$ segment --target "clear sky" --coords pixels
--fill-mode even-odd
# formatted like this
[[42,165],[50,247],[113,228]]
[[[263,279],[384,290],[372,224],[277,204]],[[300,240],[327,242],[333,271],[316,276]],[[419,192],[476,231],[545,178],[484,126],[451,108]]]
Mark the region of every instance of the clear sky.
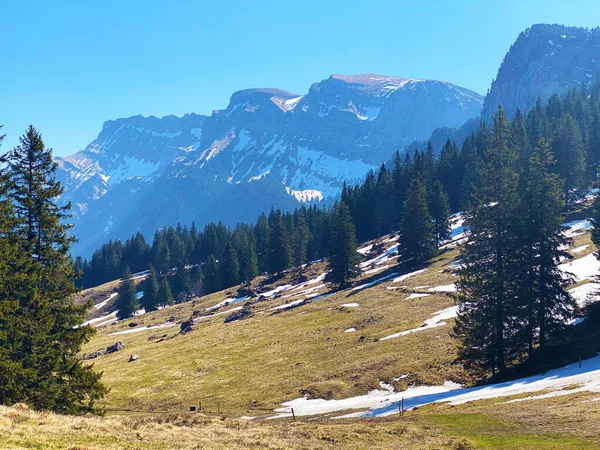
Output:
[[307,92],[311,84],[335,73],[347,74],[372,73],[406,77],[442,79],[484,94],[495,76],[501,60],[518,33],[534,23],[557,23],[589,27],[600,26],[600,0],[434,0],[407,1],[301,0],[247,1],[221,0],[174,1],[131,0],[123,1],[23,1],[0,0],[0,123],[8,135],[3,150],[14,146],[28,124],[36,126],[57,155],[67,155],[83,149],[99,132],[104,121],[138,114],[160,116],[192,112],[206,114],[226,106],[233,91],[251,87],[275,87],[301,94]]

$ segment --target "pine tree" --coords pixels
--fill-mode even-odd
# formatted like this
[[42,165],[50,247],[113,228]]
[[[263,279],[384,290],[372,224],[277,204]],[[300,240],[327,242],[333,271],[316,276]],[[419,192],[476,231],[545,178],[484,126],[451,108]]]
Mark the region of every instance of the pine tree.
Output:
[[428,208],[427,193],[424,185],[417,177],[411,181],[407,194],[403,209],[403,215],[400,230],[399,253],[399,260],[404,263],[419,264],[423,263],[435,255],[436,249],[436,238],[431,216]]
[[429,209],[434,225],[434,232],[436,239],[436,249],[439,248],[439,243],[449,238],[450,236],[450,225],[449,221],[450,211],[448,196],[444,190],[440,181],[439,180],[434,183],[432,192],[430,193]]
[[178,304],[184,302],[189,294],[191,293],[192,287],[191,281],[188,269],[187,270],[185,266],[181,265],[177,267],[174,277],[172,281],[172,293]]
[[225,248],[222,257],[219,262],[219,274],[220,284],[222,288],[226,288],[237,285],[239,282],[239,261],[237,253],[230,241]]
[[562,249],[568,242],[562,232],[562,227],[564,203],[561,199],[562,184],[556,174],[549,173],[555,161],[546,142],[542,137],[539,142],[530,160],[528,176],[522,210],[519,215],[524,224],[518,236],[521,242],[518,247],[523,256],[519,266],[523,272],[520,285],[520,291],[523,301],[521,306],[525,313],[527,328],[527,345],[530,356],[533,349],[534,341],[537,335],[541,351],[545,349],[548,336],[564,327],[565,322],[572,316],[575,305],[572,298],[564,289],[564,275],[559,269],[560,258],[567,255]]
[[361,272],[359,264],[360,260],[360,256],[357,252],[355,229],[351,217],[349,209],[345,203],[342,202],[334,207],[331,234],[329,242],[329,246],[327,272],[325,277],[325,281],[339,286],[343,286],[351,279],[359,276]]
[[463,262],[458,281],[460,306],[455,331],[461,342],[460,355],[466,364],[482,369],[498,370],[503,375],[506,367],[506,353],[509,346],[508,339],[513,321],[508,307],[516,302],[519,288],[515,281],[518,265],[516,256],[517,238],[518,195],[517,191],[518,175],[515,170],[516,152],[507,145],[510,139],[510,126],[501,106],[493,117],[494,126],[485,153],[485,161],[480,173],[482,184],[471,207],[466,213],[466,224],[469,228],[469,237],[461,251]]
[[9,199],[11,206],[5,203],[2,213],[14,216],[3,221],[14,227],[5,237],[16,247],[9,246],[5,249],[8,253],[15,249],[20,253],[10,264],[8,275],[17,277],[3,289],[8,289],[6,301],[0,298],[1,309],[9,308],[13,312],[12,324],[7,327],[11,334],[9,347],[4,347],[2,370],[9,368],[9,373],[0,376],[11,378],[3,393],[6,402],[26,401],[37,408],[69,413],[93,409],[94,403],[107,392],[100,380],[100,374],[93,371],[91,366],[83,366],[77,357],[82,345],[89,340],[94,331],[91,327],[77,327],[83,322],[85,311],[91,305],[79,306],[70,300],[75,291],[73,264],[70,254],[70,246],[74,239],[69,233],[70,205],[60,206],[55,202],[63,193],[63,189],[55,177],[57,165],[52,158],[52,150],[46,148],[39,132],[30,126],[17,147],[0,158],[2,191],[1,199]]
[[270,228],[268,246],[268,265],[272,273],[280,273],[290,267],[291,259],[291,248],[289,235],[287,230],[284,225],[281,211],[273,211],[270,215]]
[[166,275],[162,275],[159,288],[157,300],[157,305],[163,307],[169,306],[174,304],[174,299],[170,287],[168,280]]
[[170,250],[165,237],[161,233],[156,240],[155,238],[155,249],[153,261],[160,274],[166,274],[171,267],[171,259]]
[[258,266],[257,257],[254,244],[251,240],[243,247],[239,253],[239,264],[240,278],[239,276],[241,282],[249,282],[258,275]]
[[156,272],[153,265],[150,262],[148,269],[149,273],[146,279],[143,284],[144,288],[144,294],[141,300],[141,304],[147,313],[148,312],[156,310],[158,305],[158,293],[159,287]]
[[303,209],[299,209],[298,211],[293,240],[293,262],[296,267],[300,267],[306,263],[307,253],[307,246],[310,239],[310,232],[307,224],[306,223],[304,211]]
[[211,254],[207,256],[206,262],[203,269],[204,277],[204,284],[206,294],[218,291],[220,289],[219,278],[218,266],[215,257]]
[[126,267],[123,274],[118,294],[119,294],[115,305],[118,311],[117,316],[120,320],[132,317],[137,310],[138,306],[138,301],[136,297],[136,290],[129,267]]
[[557,169],[559,174],[564,181],[564,197],[567,208],[569,207],[579,198],[585,186],[585,170],[584,147],[579,126],[569,113],[560,122],[552,143],[552,149],[557,161]]
[[198,265],[193,266],[190,274],[192,289],[192,294],[195,296],[201,296],[204,292],[204,275],[201,267],[198,263]]

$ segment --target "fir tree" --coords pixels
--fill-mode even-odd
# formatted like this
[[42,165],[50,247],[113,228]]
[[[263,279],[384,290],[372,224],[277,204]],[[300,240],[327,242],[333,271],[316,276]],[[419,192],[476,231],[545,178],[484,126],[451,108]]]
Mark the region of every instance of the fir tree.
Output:
[[268,265],[273,273],[280,273],[290,267],[291,259],[291,246],[288,232],[284,225],[281,211],[273,211],[270,215],[270,228],[268,246]]
[[400,229],[399,260],[405,263],[420,264],[426,261],[435,255],[436,249],[436,238],[431,216],[428,208],[427,193],[424,185],[417,177],[411,181],[407,194],[403,209],[403,215]]
[[193,266],[190,274],[192,290],[192,294],[195,296],[199,296],[203,294],[204,290],[204,275],[201,267],[198,263],[198,265]]
[[518,175],[514,168],[516,153],[508,144],[510,137],[510,126],[501,106],[493,117],[494,126],[485,155],[485,161],[480,173],[482,184],[471,207],[466,213],[466,224],[469,228],[469,237],[462,249],[463,268],[459,270],[458,282],[460,305],[455,331],[461,341],[460,355],[467,365],[504,373],[506,366],[507,339],[512,321],[509,306],[515,303],[518,293],[516,278],[518,263],[516,263],[518,199],[517,191]]
[[304,209],[300,209],[297,215],[293,241],[293,262],[296,267],[300,267],[307,262],[307,246],[310,239],[310,232],[305,219]]
[[562,232],[562,225],[564,204],[561,199],[562,184],[556,174],[550,173],[555,161],[544,138],[541,138],[530,160],[528,176],[522,210],[519,215],[524,224],[519,236],[521,242],[518,248],[524,254],[519,266],[524,270],[520,285],[520,292],[524,298],[522,306],[526,313],[528,351],[530,355],[537,335],[541,351],[545,349],[548,336],[564,327],[565,322],[572,316],[575,305],[572,298],[564,289],[564,275],[558,268],[561,257],[567,256],[561,248],[568,243]]
[[218,266],[215,258],[211,253],[207,258],[203,270],[204,278],[204,282],[205,292],[208,293],[216,292],[220,288],[219,281],[219,277]]
[[219,262],[219,276],[221,287],[226,288],[237,285],[239,282],[239,261],[237,253],[230,241],[225,248],[222,257]]
[[440,181],[436,181],[433,186],[433,189],[430,195],[429,209],[434,225],[434,232],[436,239],[436,249],[439,248],[439,243],[444,240],[448,239],[450,236],[450,222],[449,224],[450,209],[448,200],[448,196],[444,190]]
[[[6,308],[13,313],[6,328],[10,331],[9,346],[0,345],[3,361],[0,365],[0,371],[9,370],[0,376],[9,379],[3,393],[6,403],[24,401],[39,409],[48,409],[68,413],[93,409],[94,403],[107,392],[100,380],[100,375],[92,370],[91,366],[83,366],[77,356],[83,344],[89,340],[94,331],[91,327],[77,327],[83,322],[85,311],[91,305],[78,306],[70,299],[75,290],[73,264],[70,254],[70,246],[74,239],[69,233],[70,205],[59,206],[55,200],[63,194],[63,189],[55,177],[57,165],[52,158],[52,151],[46,148],[39,132],[30,126],[17,147],[0,158],[2,167],[0,176],[2,207],[0,213],[13,216],[0,219],[6,225],[14,227],[3,237],[6,254],[17,251],[16,259],[10,260],[8,275],[16,277],[3,288],[8,296],[0,299],[0,314],[6,314]],[[9,208],[6,198],[12,203]]]
[[143,284],[144,288],[144,294],[141,300],[141,304],[147,313],[148,312],[156,310],[158,305],[158,293],[159,287],[156,272],[152,263],[150,263],[148,269],[149,274]]
[[181,265],[176,269],[176,271],[172,281],[172,289],[173,295],[177,302],[177,303],[181,303],[185,301],[188,295],[191,293],[192,287],[189,271],[185,266]]
[[242,247],[239,253],[239,264],[240,278],[239,276],[241,282],[249,282],[258,275],[258,266],[257,257],[255,249],[254,244],[250,239],[246,244],[246,245]]
[[571,206],[575,200],[579,198],[585,185],[585,170],[584,147],[579,126],[569,113],[560,122],[555,134],[552,144],[552,149],[557,161],[557,169],[559,174],[564,181],[564,199],[567,207]]
[[115,305],[118,310],[117,314],[117,318],[121,320],[132,317],[137,310],[138,306],[138,301],[136,297],[136,290],[129,267],[126,267],[123,274],[118,294],[119,294]]
[[331,234],[329,242],[329,250],[328,254],[329,258],[325,280],[326,282],[341,286],[345,285],[349,280],[360,275],[361,271],[359,266],[360,256],[357,252],[355,229],[351,219],[350,211],[346,204],[341,202],[334,208]]
[[169,306],[174,304],[174,299],[170,287],[168,280],[166,275],[162,275],[159,288],[157,299],[157,305],[163,307]]

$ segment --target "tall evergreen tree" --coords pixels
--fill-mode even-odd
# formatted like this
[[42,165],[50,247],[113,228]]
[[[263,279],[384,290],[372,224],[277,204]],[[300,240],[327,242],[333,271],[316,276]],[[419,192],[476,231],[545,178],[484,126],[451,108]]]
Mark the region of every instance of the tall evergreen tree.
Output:
[[270,228],[268,246],[268,265],[273,273],[279,273],[290,267],[291,259],[291,248],[289,235],[283,221],[281,211],[278,210],[271,213]]
[[429,209],[433,222],[436,249],[439,248],[439,243],[444,240],[448,239],[450,236],[450,225],[449,221],[450,211],[448,196],[444,190],[440,181],[439,180],[434,183],[429,202]]
[[19,256],[9,265],[20,272],[15,280],[4,287],[7,296],[0,299],[0,310],[8,306],[12,310],[10,348],[5,348],[1,369],[11,371],[0,376],[11,379],[4,389],[3,396],[7,402],[25,401],[40,409],[51,409],[61,412],[70,413],[93,408],[94,402],[107,392],[100,380],[100,375],[89,366],[83,366],[77,357],[82,345],[88,341],[93,333],[92,327],[77,327],[83,322],[85,311],[91,305],[79,306],[70,300],[75,291],[73,264],[70,254],[70,246],[74,239],[69,233],[70,205],[60,206],[55,202],[64,192],[55,175],[57,166],[52,157],[52,150],[46,148],[39,132],[30,125],[17,147],[0,158],[1,201],[9,200],[12,207],[5,205],[3,213],[12,214],[13,218],[3,219],[5,225],[13,220],[13,228],[5,237],[17,247],[7,246],[6,251],[17,249]]
[[399,252],[399,260],[405,263],[420,264],[426,261],[435,255],[436,249],[436,238],[431,216],[428,207],[427,194],[426,189],[422,182],[417,178],[411,181],[407,194],[403,209],[403,214],[400,229]]
[[204,284],[206,294],[218,291],[220,287],[219,281],[219,277],[218,266],[215,257],[211,254],[206,258],[206,262],[203,269],[204,277]]
[[170,287],[168,280],[166,275],[162,275],[160,283],[159,288],[157,299],[158,306],[166,307],[174,304],[174,299]]
[[226,288],[237,285],[240,279],[239,274],[239,261],[237,253],[230,241],[226,246],[222,256],[219,262],[219,280],[220,278],[222,288]]
[[559,174],[564,181],[564,197],[567,208],[571,206],[575,200],[579,198],[585,186],[585,168],[584,147],[579,126],[570,114],[567,114],[560,122],[552,142],[552,149],[557,161],[557,169]]
[[554,160],[546,141],[541,138],[530,160],[528,176],[522,210],[519,216],[523,223],[519,236],[521,242],[518,248],[522,255],[522,260],[518,265],[522,270],[520,292],[524,301],[521,306],[525,313],[527,326],[526,330],[528,351],[530,355],[537,335],[540,349],[544,350],[549,335],[563,327],[566,321],[572,316],[575,305],[572,298],[564,288],[564,275],[558,268],[561,257],[567,256],[562,249],[569,241],[564,237],[562,226],[564,204],[561,199],[562,185],[556,174],[550,173]]
[[136,290],[129,267],[126,267],[122,277],[117,299],[115,305],[118,311],[117,314],[117,318],[121,320],[132,317],[138,308],[138,301],[136,297]]
[[148,312],[156,310],[158,305],[158,293],[159,287],[156,272],[151,262],[148,268],[149,273],[146,279],[143,284],[144,288],[144,294],[141,300],[141,304],[147,313]]
[[293,262],[296,267],[300,267],[307,262],[307,246],[310,239],[310,232],[307,224],[305,218],[304,210],[299,208],[295,227],[293,241]]
[[514,304],[519,289],[515,282],[516,260],[517,213],[518,197],[517,193],[518,175],[514,168],[516,153],[508,144],[510,137],[510,127],[503,109],[499,107],[493,118],[494,125],[485,154],[485,163],[481,170],[482,187],[477,193],[473,206],[466,212],[466,224],[469,228],[469,238],[462,248],[463,268],[459,270],[459,298],[461,302],[455,332],[461,339],[460,355],[466,363],[480,368],[505,373],[506,355],[511,323],[509,305]]
[[360,256],[357,252],[355,229],[352,220],[348,206],[342,202],[334,207],[331,233],[329,245],[327,272],[325,277],[325,281],[339,286],[343,286],[351,279],[361,274],[359,262],[360,262]]

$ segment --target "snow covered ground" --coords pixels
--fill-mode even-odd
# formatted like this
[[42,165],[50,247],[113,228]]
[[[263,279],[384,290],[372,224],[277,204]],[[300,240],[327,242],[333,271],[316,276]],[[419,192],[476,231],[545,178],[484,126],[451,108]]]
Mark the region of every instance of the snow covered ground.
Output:
[[107,299],[95,305],[94,304],[95,309],[99,310],[103,308],[108,302],[117,296],[118,296],[118,293],[112,293]]
[[458,311],[458,306],[454,306],[435,312],[433,317],[424,321],[420,327],[396,333],[379,339],[381,341],[395,338],[403,336],[417,332],[422,331],[446,325],[448,323],[443,320],[457,317]]
[[167,322],[159,325],[142,327],[131,328],[126,330],[110,333],[109,336],[128,334],[146,331],[155,329],[168,328],[176,325],[177,324],[171,322]]
[[461,388],[458,384],[448,381],[440,386],[412,386],[402,392],[394,392],[391,386],[381,383],[382,389],[374,390],[364,395],[338,400],[309,399],[305,397],[299,398],[282,404],[282,408],[276,409],[276,418],[291,416],[290,408],[294,409],[295,415],[300,416],[327,414],[355,409],[362,409],[360,411],[340,416],[340,418],[355,417],[380,417],[397,414],[400,402],[404,399],[404,406],[407,410],[424,405],[439,402],[446,402],[452,405],[456,405],[478,400],[513,396],[528,393],[542,393],[511,401],[526,401],[566,395],[585,391],[600,392],[600,356],[581,361],[581,368],[577,362],[561,368],[548,371],[543,374],[500,383],[469,388]]
[[600,273],[600,262],[592,252],[584,257],[576,259],[566,263],[559,265],[559,269],[567,274],[571,274],[575,277],[575,281],[581,281],[589,279],[592,279]]

